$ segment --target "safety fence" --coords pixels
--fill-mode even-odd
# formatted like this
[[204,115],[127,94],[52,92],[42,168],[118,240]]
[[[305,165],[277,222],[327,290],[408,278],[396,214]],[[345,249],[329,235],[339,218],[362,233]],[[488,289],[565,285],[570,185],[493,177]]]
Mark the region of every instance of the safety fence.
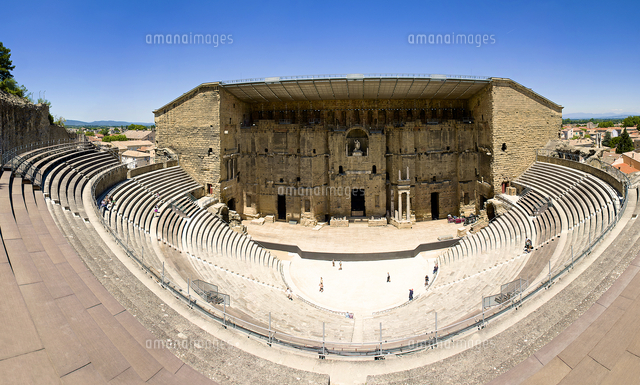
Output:
[[[226,328],[231,328],[264,341],[269,345],[276,344],[284,347],[317,353],[321,359],[328,355],[345,356],[368,356],[381,359],[390,354],[400,355],[437,346],[441,343],[472,330],[484,328],[487,322],[521,305],[539,292],[551,286],[558,278],[572,269],[575,263],[591,253],[596,245],[610,232],[619,221],[627,206],[626,193],[620,209],[615,218],[603,232],[594,239],[590,239],[584,248],[575,253],[572,246],[570,258],[566,258],[562,265],[554,270],[549,266],[549,271],[546,277],[532,283],[522,280],[513,281],[503,285],[499,294],[488,300],[482,296],[478,309],[482,311],[482,316],[477,312],[472,316],[451,324],[439,327],[437,311],[432,313],[435,321],[435,327],[428,332],[397,338],[389,338],[383,335],[382,323],[379,324],[379,340],[358,343],[337,341],[327,341],[325,337],[325,322],[322,323],[322,339],[307,338],[293,335],[272,328],[270,312],[267,323],[262,324],[256,321],[251,321],[228,314],[226,307],[227,301],[206,303],[211,298],[205,289],[207,286],[199,283],[187,286],[186,290],[174,282],[165,280],[164,268],[160,271],[144,263],[144,259],[114,232],[101,216],[97,205],[95,187],[99,180],[108,176],[125,165],[120,165],[95,177],[92,186],[93,207],[102,225],[111,235],[130,258],[134,260],[150,276],[164,288],[170,291],[190,308],[199,312],[220,323]],[[205,300],[199,301],[191,295],[190,287]],[[629,185],[625,175],[623,181],[626,192]],[[415,319],[406,322],[415,323]],[[217,290],[208,290],[213,293]]]

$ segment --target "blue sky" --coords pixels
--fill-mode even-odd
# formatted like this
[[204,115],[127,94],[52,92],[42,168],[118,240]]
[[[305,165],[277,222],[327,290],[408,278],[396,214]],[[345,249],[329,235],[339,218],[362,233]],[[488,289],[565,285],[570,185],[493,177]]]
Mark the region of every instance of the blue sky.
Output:
[[[271,76],[348,73],[408,73],[478,75],[510,78],[564,106],[564,113],[599,113],[640,112],[640,29],[638,21],[640,2],[542,1],[497,0],[493,1],[340,2],[328,1],[245,2],[241,1],[116,1],[102,2],[14,1],[3,5],[0,41],[12,51],[15,79],[37,95],[43,91],[52,103],[52,114],[70,119],[89,121],[102,119],[153,122],[152,111],[203,82]],[[408,44],[410,34],[454,34],[493,35],[494,44]],[[231,35],[232,44],[146,44],[146,35],[191,34]]]

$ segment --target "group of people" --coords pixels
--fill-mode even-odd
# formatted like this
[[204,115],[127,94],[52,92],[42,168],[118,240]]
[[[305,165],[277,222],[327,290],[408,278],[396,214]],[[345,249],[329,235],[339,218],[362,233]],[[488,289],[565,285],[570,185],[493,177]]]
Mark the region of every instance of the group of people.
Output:
[[102,210],[100,211],[111,210],[111,208],[115,206],[115,199],[112,198],[114,197],[108,196],[102,200],[100,208]]
[[[342,261],[339,261],[339,269],[337,270],[342,270]],[[332,267],[335,267],[335,260],[332,260]]]
[[[409,289],[409,299],[410,301],[413,300],[414,295],[414,291],[413,289]],[[438,271],[438,264],[437,261],[434,265],[433,272],[434,277]],[[425,288],[429,286],[429,274],[425,275]],[[387,278],[387,282],[390,282],[390,277],[388,272]]]

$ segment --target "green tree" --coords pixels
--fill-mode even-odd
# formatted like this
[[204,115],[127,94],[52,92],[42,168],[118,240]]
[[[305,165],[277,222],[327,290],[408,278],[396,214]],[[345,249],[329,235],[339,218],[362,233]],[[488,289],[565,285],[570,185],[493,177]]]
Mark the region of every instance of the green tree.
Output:
[[147,130],[148,128],[146,126],[142,125],[131,124],[126,128],[129,130]]
[[120,135],[115,135],[105,136],[102,140],[103,142],[122,141],[126,141],[128,140],[126,136],[122,134]]
[[621,137],[619,136],[617,137],[615,137],[610,140],[609,145],[608,147],[612,148],[616,148],[618,145],[620,141]]
[[12,64],[11,55],[11,50],[4,46],[2,42],[0,42],[0,90],[4,91],[31,101],[31,95],[24,85],[19,85],[13,77],[11,71],[16,67]]
[[108,136],[109,134],[109,129],[105,128],[101,130],[100,129],[100,134],[105,135],[103,136]]
[[2,90],[9,93],[20,97],[24,97],[28,95],[28,91],[24,85],[19,85],[16,80],[12,78],[7,78],[1,81],[0,82],[0,90]]
[[609,147],[610,142],[612,138],[611,136],[611,132],[607,131],[604,136],[604,137],[602,141],[602,145],[605,146]]
[[95,136],[95,133],[92,131],[85,131],[84,135],[85,134],[87,136]]
[[622,121],[622,126],[625,127],[632,127],[638,125],[640,122],[640,116],[629,116]]
[[0,81],[4,81],[4,80],[13,78],[11,71],[16,67],[12,65],[11,56],[11,50],[5,47],[1,41],[0,43]]
[[65,125],[66,119],[64,117],[60,116],[61,117],[57,117],[59,118],[55,120],[53,124],[58,126],[65,127]]
[[634,144],[625,128],[620,136],[620,140],[616,148],[616,153],[620,154],[634,150]]
[[604,128],[613,127],[614,125],[615,124],[611,121],[605,121],[607,122],[602,122],[598,123],[598,127],[600,128]]

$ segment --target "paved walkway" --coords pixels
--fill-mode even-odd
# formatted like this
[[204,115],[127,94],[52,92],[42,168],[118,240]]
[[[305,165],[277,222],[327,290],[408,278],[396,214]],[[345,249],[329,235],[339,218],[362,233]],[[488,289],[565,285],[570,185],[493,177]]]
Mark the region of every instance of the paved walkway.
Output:
[[450,235],[455,237],[458,229],[464,224],[449,223],[445,220],[440,220],[420,222],[414,224],[412,229],[398,229],[391,225],[380,227],[368,227],[367,222],[350,223],[349,227],[336,227],[326,226],[319,230],[312,230],[312,228],[299,225],[291,225],[284,222],[266,223],[262,225],[251,224],[250,221],[243,221],[250,236],[258,242],[262,241],[285,244],[296,245],[302,250],[316,252],[349,253],[368,253],[412,250],[422,243],[437,242],[439,236]]
[[640,384],[640,253],[631,263],[625,271],[599,300],[575,322],[544,347],[510,371],[493,380],[489,385],[516,384],[618,384]]

